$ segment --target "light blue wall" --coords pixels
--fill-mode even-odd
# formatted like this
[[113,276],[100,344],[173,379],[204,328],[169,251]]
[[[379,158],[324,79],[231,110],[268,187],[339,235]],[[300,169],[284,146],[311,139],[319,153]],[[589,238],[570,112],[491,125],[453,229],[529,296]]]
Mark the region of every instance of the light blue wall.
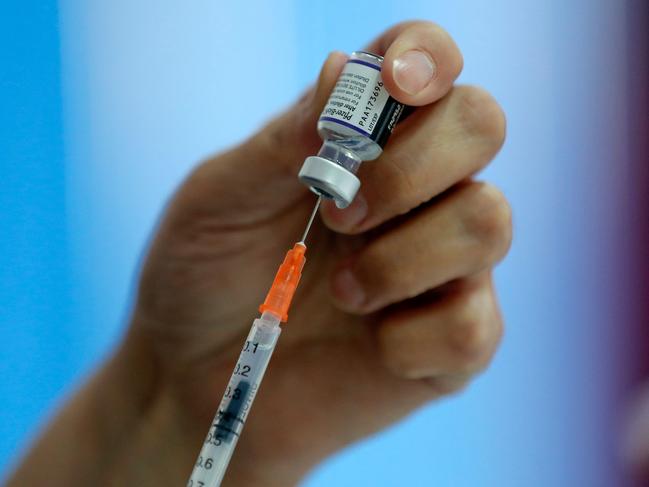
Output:
[[65,168],[63,150],[59,45],[56,4],[52,2],[9,0],[0,4],[0,467],[5,464],[37,420],[44,415],[79,368],[79,329],[70,319],[70,289],[65,212]]
[[[8,120],[0,119],[0,135],[12,144],[3,161],[0,257],[1,292],[0,459],[5,465],[15,445],[40,421],[65,386],[69,388],[105,356],[124,329],[134,273],[155,219],[179,180],[199,158],[235,143],[291,101],[314,78],[328,50],[352,51],[395,21],[417,17],[436,20],[453,35],[466,56],[462,82],[479,84],[492,91],[507,112],[509,137],[505,148],[484,175],[503,189],[513,203],[516,235],[511,254],[498,270],[497,279],[508,330],[501,350],[491,369],[462,396],[426,407],[399,425],[332,458],[310,476],[305,486],[427,486],[616,485],[609,399],[615,387],[615,293],[608,292],[620,283],[614,259],[625,208],[618,197],[626,182],[624,87],[624,7],[614,0],[534,1],[286,1],[246,3],[199,0],[192,2],[157,2],[60,0],[62,69],[59,77],[55,8],[42,9],[27,27],[49,41],[31,38],[13,22],[1,48],[9,53],[8,65],[25,70],[11,74],[26,84],[2,88],[0,103],[9,103]],[[28,43],[18,50],[8,49],[12,32]],[[232,94],[232,79],[246,96],[245,104]],[[60,137],[65,134],[65,165]],[[45,113],[43,122],[29,110]]]

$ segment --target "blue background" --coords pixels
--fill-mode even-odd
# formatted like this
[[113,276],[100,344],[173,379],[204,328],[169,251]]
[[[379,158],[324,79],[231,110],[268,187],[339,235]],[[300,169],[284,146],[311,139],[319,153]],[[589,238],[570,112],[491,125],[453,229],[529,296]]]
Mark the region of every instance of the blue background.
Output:
[[[461,82],[480,84],[496,95],[508,115],[508,142],[492,166],[482,176],[502,188],[514,207],[515,241],[510,255],[497,271],[498,286],[508,330],[502,347],[491,368],[463,395],[425,407],[401,423],[329,459],[309,476],[304,486],[425,486],[618,485],[612,399],[618,386],[616,314],[622,277],[615,263],[616,252],[627,245],[622,232],[628,202],[619,197],[628,182],[625,24],[624,2],[599,0],[497,1],[278,1],[255,4],[201,0],[192,2],[8,0],[0,10],[0,446],[0,471],[7,471],[54,410],[110,352],[124,331],[138,262],[157,215],[182,176],[202,157],[236,143],[297,97],[313,79],[329,50],[354,51],[397,20],[428,18],[446,27],[466,56]],[[245,99],[233,95],[232,78]]]

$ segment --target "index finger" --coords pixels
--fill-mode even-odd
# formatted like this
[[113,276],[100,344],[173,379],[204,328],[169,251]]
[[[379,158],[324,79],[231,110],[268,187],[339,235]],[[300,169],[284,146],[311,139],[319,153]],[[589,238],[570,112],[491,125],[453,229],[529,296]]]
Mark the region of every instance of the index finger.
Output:
[[390,95],[406,105],[419,106],[430,104],[441,98],[448,93],[463,67],[463,58],[457,46],[449,34],[437,24],[425,21],[411,21],[397,24],[367,46],[367,51],[384,56],[382,71],[382,78]]

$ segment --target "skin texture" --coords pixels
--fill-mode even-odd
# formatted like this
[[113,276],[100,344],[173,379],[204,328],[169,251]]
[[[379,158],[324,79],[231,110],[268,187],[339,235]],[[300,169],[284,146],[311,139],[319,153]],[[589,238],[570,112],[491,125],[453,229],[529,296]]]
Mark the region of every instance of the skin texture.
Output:
[[[507,253],[511,239],[511,212],[500,191],[472,177],[496,155],[506,136],[503,112],[491,96],[480,88],[453,85],[462,68],[462,56],[451,38],[440,27],[424,21],[397,24],[366,48],[385,55],[384,82],[393,97],[418,109],[398,126],[379,161],[364,163],[358,175],[363,183],[356,201],[345,211],[325,203],[308,239],[307,264],[284,331],[223,485],[293,485],[327,455],[396,421],[427,402],[460,390],[489,363],[502,335],[502,322],[491,278],[492,267]],[[326,60],[316,85],[291,108],[238,147],[202,163],[189,176],[167,206],[142,271],[137,302],[129,331],[115,355],[63,409],[37,442],[8,485],[184,485],[256,311],[286,250],[299,238],[315,199],[295,178],[304,157],[315,153],[321,143],[315,131],[317,118],[347,57],[334,52]],[[410,49],[423,52],[434,65],[433,78],[416,94],[401,91],[393,76],[397,58]],[[254,457],[257,470],[244,469],[244,458]]]

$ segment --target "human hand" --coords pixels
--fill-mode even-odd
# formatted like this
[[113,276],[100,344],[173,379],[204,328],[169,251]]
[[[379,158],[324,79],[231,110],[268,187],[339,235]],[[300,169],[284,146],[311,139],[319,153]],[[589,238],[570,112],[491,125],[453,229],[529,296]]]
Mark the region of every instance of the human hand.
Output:
[[[425,22],[407,22],[391,28],[366,49],[385,56],[383,79],[390,94],[403,103],[419,108],[397,126],[380,159],[363,164],[358,175],[363,184],[354,203],[343,211],[326,201],[308,239],[307,264],[284,331],[226,477],[225,485],[287,485],[294,483],[325,456],[396,421],[430,400],[458,390],[487,365],[501,337],[502,325],[491,277],[492,267],[505,255],[511,240],[511,214],[504,196],[490,185],[471,178],[491,160],[504,142],[505,124],[502,111],[490,95],[478,88],[452,85],[462,69],[462,57],[452,39],[438,26]],[[151,459],[171,486],[187,479],[245,336],[285,251],[299,238],[316,197],[297,181],[297,172],[305,157],[316,153],[320,142],[315,130],[317,118],[347,58],[335,52],[326,61],[316,85],[296,105],[239,146],[200,165],[184,183],[170,203],[144,265],[132,327],[125,345],[133,355],[147,358],[152,370],[141,387],[148,390],[146,419],[133,448],[156,450]],[[246,469],[245,457],[254,457],[257,470]]]

